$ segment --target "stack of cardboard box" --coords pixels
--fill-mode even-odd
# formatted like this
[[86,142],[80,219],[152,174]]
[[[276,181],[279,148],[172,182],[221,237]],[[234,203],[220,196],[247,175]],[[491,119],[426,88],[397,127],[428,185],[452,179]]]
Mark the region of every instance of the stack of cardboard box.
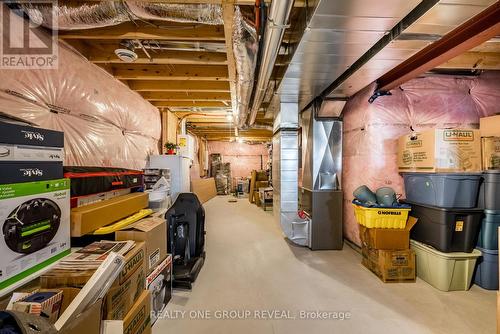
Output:
[[69,180],[63,178],[64,142],[64,134],[60,132],[0,121],[0,219],[3,233],[0,239],[0,290],[11,288],[17,283],[70,252],[70,232],[69,211],[70,185]]
[[362,244],[362,264],[380,278],[384,282],[414,282],[416,277],[415,264],[415,255],[414,251],[410,249],[410,230],[418,220],[410,216],[404,229],[380,228],[368,228],[359,224],[360,237]]

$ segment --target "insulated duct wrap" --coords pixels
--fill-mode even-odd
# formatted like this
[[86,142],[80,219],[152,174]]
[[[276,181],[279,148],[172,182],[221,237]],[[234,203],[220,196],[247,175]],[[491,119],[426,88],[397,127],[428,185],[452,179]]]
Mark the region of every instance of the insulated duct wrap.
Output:
[[412,80],[391,91],[392,95],[379,97],[371,105],[368,101],[376,86],[371,85],[357,94],[349,101],[344,109],[344,123],[343,184],[345,200],[344,205],[344,233],[346,238],[360,245],[359,232],[351,202],[353,198],[352,193],[359,186],[365,184],[373,190],[383,186],[393,187],[397,193],[404,194],[403,178],[398,174],[397,159],[397,140],[400,136],[411,133],[412,129],[416,131],[422,131],[434,128],[455,127],[478,128],[479,118],[498,113],[500,96],[500,73],[486,72],[477,77],[430,76]]
[[[59,30],[70,30],[87,29],[110,26],[137,19],[140,20],[154,20],[185,23],[219,25],[223,24],[222,6],[214,4],[171,4],[133,1],[101,1],[94,4],[68,5],[62,3],[58,4],[49,5],[42,3],[28,3],[24,2],[16,4],[28,14],[31,20],[51,29],[55,28]],[[52,25],[52,20],[55,13],[55,18],[56,26]],[[10,5],[12,8],[17,5]]]
[[[65,165],[116,167],[140,169],[145,166],[148,154],[157,154],[161,128],[159,110],[104,71],[73,52],[63,44],[59,42],[58,61],[58,70],[12,69],[0,69],[0,113],[30,122],[40,127],[62,131],[65,135]],[[14,16],[17,21],[22,17]]]
[[186,23],[196,23],[214,25],[224,25],[222,6],[215,4],[172,4],[132,1],[125,1],[126,5],[131,13],[135,16],[147,20],[161,20]]
[[239,7],[236,7],[235,11],[233,27],[233,34],[232,38],[234,54],[236,64],[237,78],[236,86],[237,94],[237,100],[236,113],[238,116],[238,125],[240,128],[245,124],[249,108],[250,99],[254,83],[254,78],[256,63],[256,57],[258,49],[258,45],[257,34],[254,27],[247,24],[243,18]]

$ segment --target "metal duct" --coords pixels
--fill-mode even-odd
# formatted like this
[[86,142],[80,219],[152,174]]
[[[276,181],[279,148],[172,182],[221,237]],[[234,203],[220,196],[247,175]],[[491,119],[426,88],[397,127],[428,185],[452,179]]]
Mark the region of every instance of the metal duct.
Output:
[[291,10],[293,6],[293,0],[281,0],[279,1],[273,1],[271,5],[269,14],[266,25],[266,31],[264,37],[263,50],[260,70],[259,68],[258,81],[256,87],[255,95],[248,121],[249,126],[255,123],[256,116],[264,97],[281,44]]
[[256,30],[245,22],[240,11],[239,7],[236,7],[234,15],[233,32],[232,40],[237,74],[236,82],[237,100],[236,113],[238,116],[238,126],[242,128],[245,123],[249,108],[249,104],[254,82],[254,78],[256,62],[256,56],[258,49],[258,44]]
[[197,23],[213,25],[224,25],[222,5],[212,4],[173,4],[157,3],[134,1],[125,1],[126,4],[132,14],[142,19],[151,20],[163,20],[187,23]]
[[[51,29],[64,30],[89,29],[115,25],[136,19],[147,20],[154,20],[187,23],[194,23],[216,25],[223,25],[222,6],[213,4],[171,4],[131,1],[103,1],[95,4],[67,5],[59,5],[55,4],[49,5],[42,3],[29,3],[23,2],[10,4],[11,7],[16,7],[24,10],[31,20]],[[57,26],[52,25],[54,13]]]

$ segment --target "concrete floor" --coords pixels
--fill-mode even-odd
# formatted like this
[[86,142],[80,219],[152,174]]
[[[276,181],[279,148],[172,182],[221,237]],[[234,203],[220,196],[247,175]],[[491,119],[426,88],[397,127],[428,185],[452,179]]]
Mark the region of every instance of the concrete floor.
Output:
[[[207,221],[206,262],[191,292],[176,291],[162,319],[158,320],[153,329],[153,334],[180,333],[257,333],[261,334],[328,333],[495,333],[496,323],[496,292],[484,290],[476,286],[465,292],[440,292],[420,279],[415,283],[385,284],[360,264],[361,256],[346,244],[342,251],[325,251],[313,252],[308,249],[291,245],[285,240],[271,213],[250,204],[247,199],[241,199],[236,203],[228,203],[227,197],[218,197],[205,204]],[[301,311],[330,311],[327,317],[338,319],[311,320],[300,320]],[[262,320],[266,311],[278,310],[272,320]],[[244,319],[220,320],[224,317],[238,316]],[[338,320],[339,316],[348,314],[350,319]]]

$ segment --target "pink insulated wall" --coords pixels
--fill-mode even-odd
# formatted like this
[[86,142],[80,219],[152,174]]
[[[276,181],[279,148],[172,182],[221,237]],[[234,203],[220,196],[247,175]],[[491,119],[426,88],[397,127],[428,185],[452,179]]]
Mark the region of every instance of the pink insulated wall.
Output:
[[223,162],[227,162],[231,163],[231,169],[232,177],[245,177],[250,176],[252,170],[261,170],[261,156],[263,169],[265,169],[268,161],[268,150],[265,144],[250,144],[234,142],[209,141],[207,147],[209,154],[216,153],[220,153],[222,156]]
[[[119,167],[140,169],[144,168],[148,154],[157,154],[161,128],[159,111],[151,104],[100,68],[92,64],[60,42],[57,58],[58,69],[0,69],[0,114],[18,118],[40,127],[62,131],[65,135],[65,165]],[[23,20],[14,15],[12,19]]]
[[402,179],[398,173],[396,161],[397,147],[397,138],[414,130],[418,131],[432,128],[455,127],[477,128],[480,117],[500,113],[500,73],[486,72],[478,77],[430,76],[412,80],[392,91],[392,95],[379,97],[371,104],[367,101],[375,89],[373,84],[354,96],[347,104],[344,110],[344,145],[343,160],[344,212],[344,236],[359,245],[358,226],[355,220],[351,203],[353,190],[364,184],[374,190],[382,186],[392,186],[398,193],[403,194],[404,190]]

